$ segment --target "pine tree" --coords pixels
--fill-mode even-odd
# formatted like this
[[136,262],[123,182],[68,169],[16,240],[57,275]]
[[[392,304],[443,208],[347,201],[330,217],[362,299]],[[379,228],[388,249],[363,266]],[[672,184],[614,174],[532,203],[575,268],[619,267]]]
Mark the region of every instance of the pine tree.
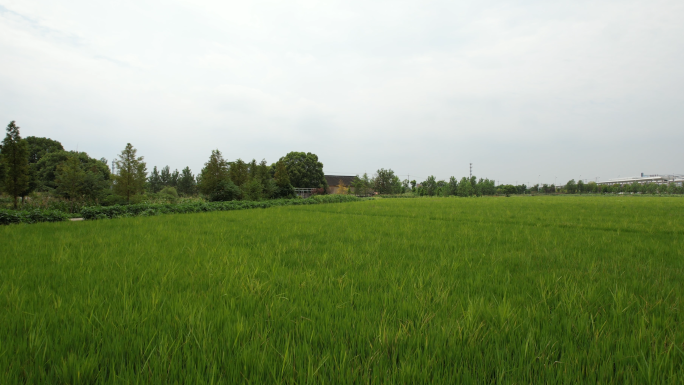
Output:
[[223,158],[221,153],[218,149],[212,151],[209,161],[205,163],[205,166],[200,173],[199,189],[202,193],[208,196],[214,192],[218,187],[220,182],[229,180],[230,179],[228,167],[228,163]]
[[165,187],[169,186],[171,182],[171,174],[169,166],[168,165],[163,168],[162,169],[160,174],[161,184]]
[[157,168],[155,165],[148,179],[148,182],[150,190],[154,193],[155,193],[159,192],[162,188],[162,184],[161,177]]
[[177,187],[180,178],[180,174],[178,170],[176,168],[173,173],[171,173],[169,185],[171,187]]
[[18,208],[18,197],[25,193],[29,187],[30,172],[29,167],[29,147],[27,142],[20,137],[20,127],[16,126],[15,121],[11,121],[6,128],[7,134],[2,143],[2,147],[0,151],[0,161],[4,166],[4,172],[5,176],[3,186],[4,191],[13,197],[14,201],[14,208]]
[[196,188],[196,183],[195,178],[190,169],[187,167],[183,169],[180,177],[178,181],[178,192],[184,195],[194,195]]
[[249,179],[249,170],[248,164],[241,159],[237,159],[235,162],[231,163],[230,168],[230,178],[237,186],[241,187],[247,183]]
[[147,179],[147,171],[145,162],[143,162],[144,157],[136,157],[137,151],[129,142],[126,147],[119,156],[113,163],[116,167],[118,174],[114,176],[114,191],[119,195],[126,198],[129,203],[130,198],[136,194],[144,192],[145,183]]

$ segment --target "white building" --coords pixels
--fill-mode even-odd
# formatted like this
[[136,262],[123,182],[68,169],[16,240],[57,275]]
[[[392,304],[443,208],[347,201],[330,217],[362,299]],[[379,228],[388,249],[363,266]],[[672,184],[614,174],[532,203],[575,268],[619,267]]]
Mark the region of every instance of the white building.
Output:
[[684,175],[677,174],[669,175],[644,175],[643,173],[638,177],[628,177],[611,179],[604,181],[598,182],[599,185],[622,185],[631,184],[635,182],[640,184],[653,183],[660,185],[665,184],[674,183],[680,187],[684,181]]

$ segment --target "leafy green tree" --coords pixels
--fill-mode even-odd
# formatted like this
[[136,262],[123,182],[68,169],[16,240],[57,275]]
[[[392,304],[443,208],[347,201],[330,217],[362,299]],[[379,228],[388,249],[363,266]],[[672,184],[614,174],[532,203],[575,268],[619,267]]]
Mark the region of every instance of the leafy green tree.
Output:
[[25,193],[29,187],[30,172],[28,159],[29,157],[29,147],[27,142],[20,137],[20,127],[16,126],[15,121],[11,121],[6,128],[7,134],[3,141],[0,151],[1,157],[0,162],[4,164],[5,176],[3,187],[4,191],[13,197],[14,205],[15,210],[18,206],[18,197]]
[[458,183],[457,179],[453,176],[451,176],[448,183],[448,187],[449,195],[456,196],[458,195]]
[[479,181],[480,188],[482,195],[491,195],[489,196],[496,194],[496,189],[495,182],[492,180],[486,179]]
[[402,181],[401,186],[401,192],[402,194],[405,193],[410,190],[410,181],[407,179],[406,179]]
[[506,196],[507,197],[508,197],[512,194],[515,194],[517,190],[515,186],[508,184],[507,185],[503,185],[499,186],[499,187]]
[[189,196],[195,194],[196,190],[196,181],[194,176],[188,166],[182,170],[180,177],[178,181],[178,191],[183,195]]
[[566,183],[565,188],[566,192],[572,194],[576,193],[577,191],[577,185],[574,179],[572,179]]
[[354,188],[354,194],[359,195],[368,195],[373,193],[373,183],[367,174],[368,173],[364,173],[360,178],[357,174],[352,184]]
[[63,145],[59,142],[48,138],[30,136],[25,138],[29,147],[29,165],[30,169],[29,174],[29,186],[25,194],[26,195],[32,191],[39,189],[41,185],[39,175],[38,163],[41,158],[47,154],[64,151]]
[[223,157],[220,151],[218,150],[213,150],[208,162],[205,163],[205,167],[201,171],[198,183],[199,191],[203,194],[210,196],[219,187],[219,183],[230,180],[228,164]]
[[597,182],[592,181],[588,183],[587,183],[584,188],[585,191],[590,193],[594,193],[598,192],[598,187],[596,183]]
[[381,194],[388,194],[397,193],[397,190],[401,188],[401,184],[399,178],[395,175],[394,171],[390,169],[386,170],[382,168],[378,170],[374,179],[374,186],[376,191]]
[[458,188],[458,196],[463,197],[468,197],[473,195],[473,190],[472,185],[470,179],[463,177],[459,183]]
[[34,164],[38,162],[45,154],[60,151],[64,151],[62,144],[58,141],[49,138],[29,136],[24,139],[27,141],[29,148],[29,163]]
[[57,167],[56,177],[55,181],[57,185],[57,191],[67,198],[71,203],[70,212],[74,213],[74,203],[76,200],[81,198],[86,177],[86,173],[82,168],[81,163],[77,156],[71,156]]
[[437,183],[436,178],[432,175],[430,175],[422,184],[422,186],[425,190],[426,195],[430,196],[434,196],[437,192]]
[[160,191],[162,189],[163,185],[162,181],[161,176],[157,168],[157,166],[154,166],[152,171],[148,179],[148,185],[151,192],[156,193]]
[[78,157],[82,168],[87,174],[88,170],[96,174],[101,174],[101,178],[104,182],[103,183],[108,184],[111,179],[111,173],[109,167],[101,160],[90,158],[87,153],[83,152],[58,151],[47,153],[34,165],[35,167],[37,186],[36,191],[51,192],[57,188],[55,181],[57,166],[71,157]]
[[585,187],[586,187],[584,182],[581,179],[577,181],[576,189],[579,194],[582,194],[584,191],[585,193]]
[[131,197],[144,192],[145,183],[147,179],[147,174],[146,163],[143,161],[144,157],[137,157],[137,150],[128,142],[125,148],[113,163],[116,167],[118,174],[114,176],[114,191],[119,195],[126,198],[127,202],[130,202]]
[[411,180],[410,182],[411,186],[411,190],[415,191],[416,189],[416,184],[417,184],[416,180]]
[[108,172],[104,173],[101,167],[102,163],[98,160],[95,164],[88,164],[84,165],[81,161],[81,166],[85,173],[85,177],[83,181],[81,194],[85,199],[98,203],[109,195],[111,195],[110,186],[110,175]]
[[324,176],[323,168],[323,164],[318,160],[318,156],[312,153],[296,152],[290,152],[285,157],[280,158],[279,162],[284,162],[286,168],[292,185],[297,188],[321,188],[326,192],[328,187],[327,182]]

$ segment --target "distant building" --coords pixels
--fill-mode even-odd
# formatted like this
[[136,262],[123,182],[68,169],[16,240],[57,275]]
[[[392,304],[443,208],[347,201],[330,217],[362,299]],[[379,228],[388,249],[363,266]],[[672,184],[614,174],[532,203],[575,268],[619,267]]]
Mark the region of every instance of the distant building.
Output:
[[328,186],[327,194],[335,194],[339,193],[340,181],[343,183],[346,188],[351,187],[356,177],[354,176],[329,175],[328,175],[324,175]]
[[684,175],[675,174],[673,175],[646,175],[642,172],[640,177],[632,177],[616,178],[605,181],[598,182],[599,185],[623,185],[635,183],[635,182],[640,184],[653,183],[661,185],[666,185],[670,183],[674,183],[680,187],[684,181]]

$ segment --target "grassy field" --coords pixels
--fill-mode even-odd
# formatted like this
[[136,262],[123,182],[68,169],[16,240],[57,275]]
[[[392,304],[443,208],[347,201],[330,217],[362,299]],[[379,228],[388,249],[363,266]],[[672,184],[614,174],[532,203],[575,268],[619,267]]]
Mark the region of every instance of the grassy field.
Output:
[[649,197],[513,197],[495,198],[381,199],[363,202],[82,222],[6,226],[0,228],[0,376],[3,383],[396,383],[684,383],[684,199]]

